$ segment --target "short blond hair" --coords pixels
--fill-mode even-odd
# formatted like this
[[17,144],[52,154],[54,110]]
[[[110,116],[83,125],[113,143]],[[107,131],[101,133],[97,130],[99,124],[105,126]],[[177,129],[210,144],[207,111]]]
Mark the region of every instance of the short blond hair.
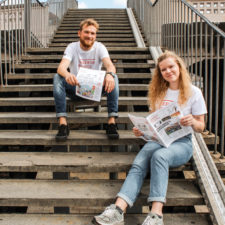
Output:
[[80,22],[80,30],[81,32],[83,28],[86,24],[86,26],[91,26],[91,25],[95,27],[97,30],[98,32],[99,26],[99,25],[96,20],[92,19],[93,18],[90,18],[86,19]]

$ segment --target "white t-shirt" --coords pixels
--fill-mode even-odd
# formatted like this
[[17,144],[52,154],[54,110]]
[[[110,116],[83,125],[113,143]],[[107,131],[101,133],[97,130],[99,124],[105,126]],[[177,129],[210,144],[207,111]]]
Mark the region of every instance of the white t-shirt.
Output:
[[109,54],[105,46],[101,43],[96,41],[93,45],[91,49],[87,51],[82,50],[80,46],[80,42],[79,41],[77,42],[73,42],[68,45],[64,52],[63,58],[67,59],[71,61],[69,66],[71,74],[77,75],[78,72],[80,67],[82,67],[92,69],[101,70],[102,64],[102,59],[106,57],[109,57]]
[[[181,109],[184,116],[189,114],[196,115],[202,115],[207,113],[207,110],[204,98],[203,97],[201,90],[197,87],[193,85],[191,85],[192,93],[192,95],[188,100],[185,105],[181,106]],[[166,95],[161,105],[161,107],[162,107],[166,106],[172,102],[178,102],[179,90],[173,90],[168,88]]]

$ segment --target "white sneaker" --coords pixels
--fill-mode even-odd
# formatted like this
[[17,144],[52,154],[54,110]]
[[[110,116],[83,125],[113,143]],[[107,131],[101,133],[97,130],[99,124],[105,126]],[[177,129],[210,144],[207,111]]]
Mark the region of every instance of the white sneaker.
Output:
[[163,220],[163,218],[160,218],[158,215],[151,212],[150,212],[142,224],[143,225],[164,225]]
[[118,210],[117,208],[116,210],[116,206],[115,204],[111,204],[110,206],[105,209],[103,213],[97,216],[95,216],[92,222],[95,224],[104,225],[124,225],[124,213],[121,214]]

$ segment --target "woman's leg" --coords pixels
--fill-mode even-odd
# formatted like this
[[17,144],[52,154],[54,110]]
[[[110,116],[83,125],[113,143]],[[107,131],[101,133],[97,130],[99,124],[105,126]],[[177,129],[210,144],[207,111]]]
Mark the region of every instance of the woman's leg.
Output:
[[150,191],[150,192],[148,200],[150,202],[160,202],[164,203],[166,200],[166,195],[168,183],[168,179],[169,169],[171,167],[177,167],[182,165],[186,163],[191,158],[192,154],[192,144],[191,135],[189,135],[178,140],[173,143],[167,148],[162,148],[155,152],[154,153],[151,159],[150,165],[151,167]]
[[152,156],[158,149],[162,148],[162,146],[155,142],[149,141],[151,142],[146,143],[144,146],[137,155],[128,174],[124,183],[120,191],[117,195],[117,197],[119,197],[126,201],[129,206],[131,207],[135,201],[141,189],[144,179],[146,175],[149,171],[149,164]]

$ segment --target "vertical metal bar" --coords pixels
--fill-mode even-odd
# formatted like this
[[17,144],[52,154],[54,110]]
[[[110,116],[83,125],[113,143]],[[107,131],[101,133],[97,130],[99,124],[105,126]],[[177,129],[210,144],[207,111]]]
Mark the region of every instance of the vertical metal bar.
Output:
[[215,135],[214,150],[215,155],[217,152],[217,143],[218,127],[218,117],[219,99],[219,79],[220,71],[219,67],[220,57],[219,52],[220,54],[220,37],[218,33],[216,36],[217,49],[216,64],[216,74],[214,74],[215,79],[216,77],[216,83],[215,81],[216,86],[215,93],[215,118],[214,116],[215,122]]
[[209,84],[209,107],[210,107],[208,115],[209,115],[209,132],[212,133],[212,108],[213,92],[213,30],[214,29],[210,28],[211,33],[210,36],[210,68],[209,81],[210,79]]
[[[223,76],[222,78],[223,80],[223,85],[222,102],[223,100],[222,105],[221,122],[222,123],[221,134],[220,142],[221,152],[221,158],[224,158],[224,153],[225,143],[225,139],[224,141],[225,137],[225,50],[223,50],[224,57],[223,60],[223,74],[222,72]],[[225,48],[225,40],[224,38],[223,45]]]
[[24,0],[24,14],[25,22],[24,20],[25,25],[24,23],[25,39],[25,49],[29,48],[30,46],[31,48],[31,2],[28,0]]
[[188,16],[187,20],[188,18],[187,29],[187,55],[188,61],[187,59],[188,65],[189,68],[190,64],[190,59],[189,61],[190,57],[190,10],[188,7],[187,12],[187,18]]
[[[206,23],[205,24],[205,75],[204,90],[204,94],[205,100],[208,104],[208,27]],[[209,109],[209,106],[208,107]]]
[[187,12],[187,6],[182,3],[184,6],[184,55],[186,59],[186,64],[187,62],[188,57],[187,52],[187,33],[188,23],[186,22],[187,18],[186,14]]
[[[198,27],[197,14],[195,14],[195,85],[197,85],[198,71],[198,35],[199,37],[198,32]],[[200,87],[199,83],[198,86]]]
[[15,49],[14,51],[14,42],[15,38],[16,26],[14,22],[15,19],[16,21],[16,9],[14,9],[15,4],[14,2],[14,6],[13,4],[11,9],[12,11],[12,30],[11,34],[12,38],[11,36],[12,40],[12,72],[15,73],[15,68],[14,63],[15,65],[14,53]]
[[[11,72],[11,36],[10,38],[11,34],[10,36],[11,31],[10,26],[11,22],[10,24],[10,2],[8,2],[8,12],[7,10],[8,16],[8,56],[9,70],[10,74]],[[7,77],[6,79],[6,86],[7,84]]]
[[7,39],[6,28],[6,21],[8,24],[8,20],[6,18],[6,2],[4,2],[4,6],[3,8],[4,14],[4,18],[3,22],[4,26],[4,55],[5,71],[5,79],[7,79],[7,72],[8,74],[7,63],[8,63],[7,60],[7,42],[6,37]]
[[202,28],[202,19],[200,19],[200,49],[199,47],[200,55],[200,63],[199,74],[200,80],[199,78],[200,86],[201,90],[202,88],[202,84],[203,86],[202,79],[202,74],[203,76],[202,72],[203,74],[202,67],[202,59],[203,61],[202,56],[202,44],[203,46],[202,39],[203,39],[202,34],[203,31],[202,30],[203,26]]
[[[0,73],[1,77],[0,75],[1,81],[1,86],[4,86],[3,73],[2,58],[2,45],[3,47],[2,42],[2,31],[0,28]],[[2,19],[0,14],[0,20],[3,21],[3,17]]]

